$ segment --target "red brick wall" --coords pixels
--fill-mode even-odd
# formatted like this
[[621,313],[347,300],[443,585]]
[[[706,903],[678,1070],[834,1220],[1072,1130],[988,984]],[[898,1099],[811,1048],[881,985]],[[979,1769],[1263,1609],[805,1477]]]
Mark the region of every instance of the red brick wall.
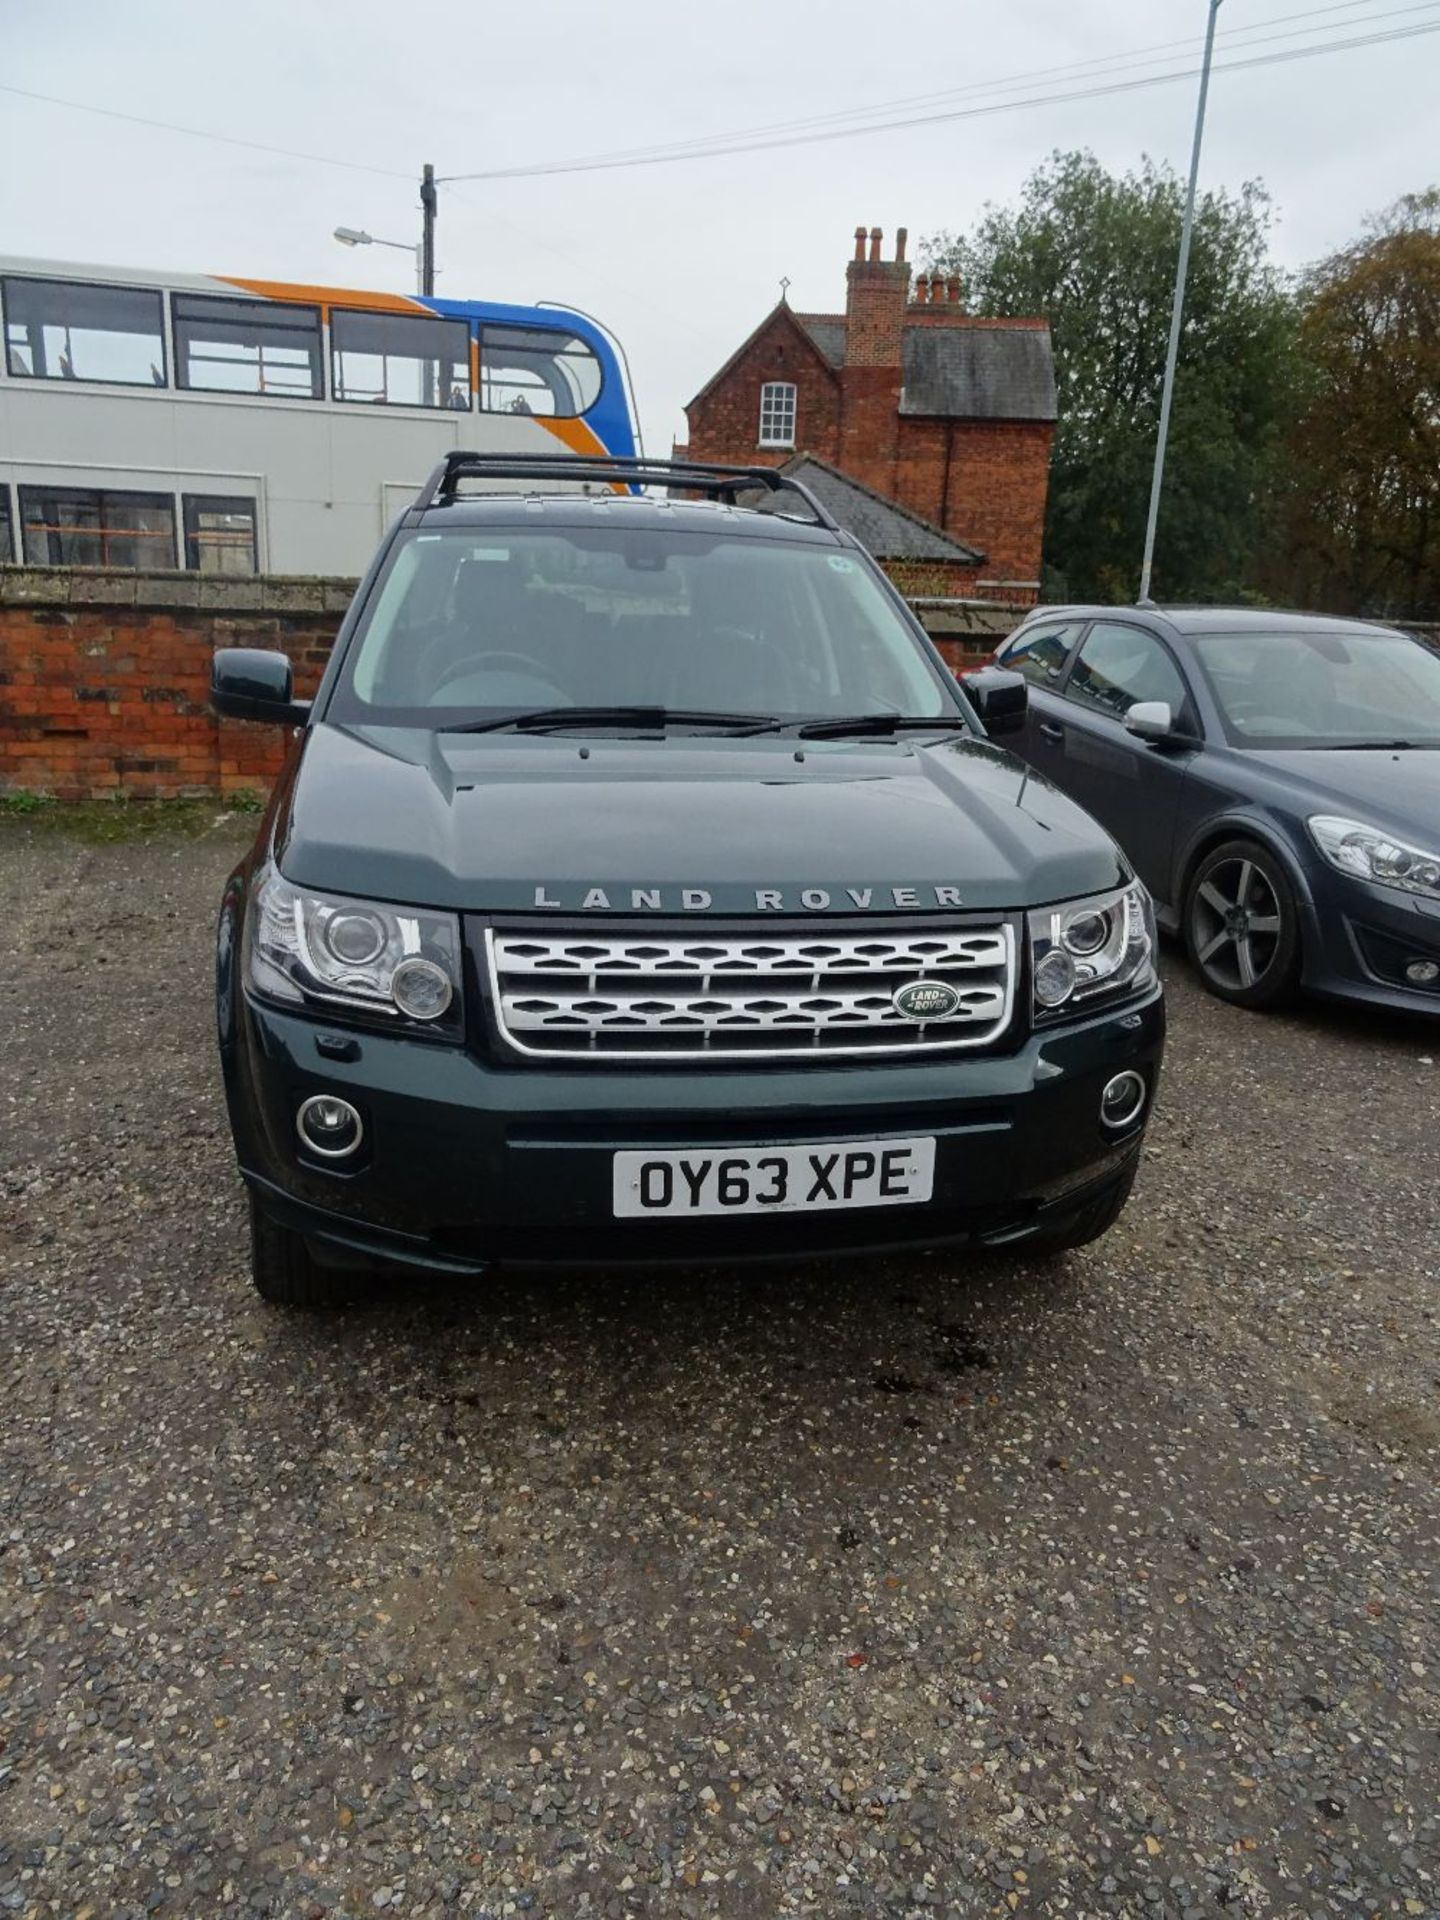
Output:
[[43,791],[61,798],[212,796],[265,788],[280,766],[286,743],[282,728],[218,719],[207,706],[211,657],[219,646],[252,646],[283,650],[294,663],[298,696],[313,694],[351,590],[351,583],[277,580],[209,581],[172,575],[144,576],[0,569],[0,791]]
[[968,528],[944,525],[950,503],[947,498],[947,446],[953,444],[958,429],[963,432],[963,423],[933,418],[897,418],[897,443],[891,492],[893,497],[916,514],[949,532],[951,536],[983,551],[983,545]]
[[884,572],[904,596],[913,599],[959,599],[976,597],[977,575],[976,569],[948,560],[892,559],[884,562]]
[[1004,581],[1039,580],[1053,425],[1047,422],[1007,421],[964,421],[954,423],[945,526],[986,553],[985,578]]
[[838,465],[842,471],[889,498],[895,498],[896,462],[899,434],[900,368],[896,365],[847,366],[843,370]]
[[793,449],[761,449],[758,444],[761,385],[768,381],[787,381],[796,385],[796,446],[838,465],[837,376],[820,358],[787,309],[779,309],[770,319],[719,383],[695,401],[688,411],[690,456],[700,459],[750,465],[781,465],[792,456]]

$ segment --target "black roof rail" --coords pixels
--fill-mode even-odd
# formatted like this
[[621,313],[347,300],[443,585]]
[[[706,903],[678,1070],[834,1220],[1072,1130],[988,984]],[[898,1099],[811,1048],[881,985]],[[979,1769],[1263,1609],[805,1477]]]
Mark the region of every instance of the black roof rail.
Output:
[[687,460],[668,460],[638,456],[565,454],[507,454],[455,449],[433,470],[414,502],[412,511],[422,511],[454,501],[460,481],[469,476],[493,480],[597,482],[604,486],[666,486],[733,504],[741,491],[762,488],[773,494],[793,493],[805,504],[819,526],[838,532],[838,524],[809,488],[776,468],[765,466],[746,467]]

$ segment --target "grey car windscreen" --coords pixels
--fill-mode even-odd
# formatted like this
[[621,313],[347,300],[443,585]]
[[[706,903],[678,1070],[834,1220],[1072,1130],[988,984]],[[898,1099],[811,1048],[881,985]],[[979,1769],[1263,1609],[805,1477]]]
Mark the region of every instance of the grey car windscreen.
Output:
[[1218,704],[1232,746],[1262,748],[1314,748],[1403,742],[1440,746],[1440,656],[1422,643],[1396,632],[1321,631],[1196,634],[1191,645]]

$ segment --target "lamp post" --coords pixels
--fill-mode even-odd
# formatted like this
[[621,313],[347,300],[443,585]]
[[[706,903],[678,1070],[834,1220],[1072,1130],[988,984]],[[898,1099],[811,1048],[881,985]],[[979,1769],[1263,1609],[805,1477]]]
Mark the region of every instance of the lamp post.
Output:
[[418,291],[423,294],[434,289],[426,286],[426,264],[424,243],[415,244],[398,242],[374,236],[363,230],[342,226],[334,229],[333,238],[347,247],[379,245],[404,251],[411,255],[415,263]]
[[417,290],[422,297],[433,295],[435,276],[434,251],[434,232],[438,209],[437,180],[432,163],[424,163],[420,185],[420,198],[422,213],[422,239],[415,245],[376,238],[363,230],[338,226],[334,231],[334,238],[342,244],[349,246],[376,244],[402,249],[413,254],[416,264]]
[[1179,345],[1201,149],[1217,13],[1222,0],[1210,0],[1188,185],[1172,306],[1172,315],[1145,537],[1138,603],[1149,605],[1153,557]]

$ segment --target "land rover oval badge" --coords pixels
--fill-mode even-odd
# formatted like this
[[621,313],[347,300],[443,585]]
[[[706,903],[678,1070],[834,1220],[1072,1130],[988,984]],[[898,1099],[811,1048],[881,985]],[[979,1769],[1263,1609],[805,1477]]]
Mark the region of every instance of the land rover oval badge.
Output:
[[907,983],[896,989],[892,997],[892,1003],[898,1013],[914,1022],[926,1022],[945,1018],[954,1013],[961,1003],[961,994],[946,981],[923,979]]

